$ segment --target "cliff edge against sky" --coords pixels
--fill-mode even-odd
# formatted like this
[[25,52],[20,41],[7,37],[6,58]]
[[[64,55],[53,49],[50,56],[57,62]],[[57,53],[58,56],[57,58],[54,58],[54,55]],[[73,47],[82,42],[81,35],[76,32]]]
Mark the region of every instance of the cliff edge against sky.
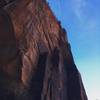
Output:
[[71,48],[67,38],[67,34],[66,30],[62,27],[60,23],[53,14],[50,8],[45,0],[16,0],[12,2],[6,2],[4,3],[0,1],[1,2],[0,7],[1,5],[0,12],[0,65],[0,97],[3,100],[56,100],[87,100],[87,98],[82,82],[80,74],[74,62],[73,57],[71,52]]

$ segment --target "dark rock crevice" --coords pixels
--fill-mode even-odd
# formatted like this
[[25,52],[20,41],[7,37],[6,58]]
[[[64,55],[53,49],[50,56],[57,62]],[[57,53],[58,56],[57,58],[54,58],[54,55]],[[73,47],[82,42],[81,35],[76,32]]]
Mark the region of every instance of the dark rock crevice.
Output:
[[39,59],[38,60],[36,72],[35,71],[34,75],[31,80],[29,92],[32,94],[32,98],[35,100],[41,100],[41,94],[43,86],[43,84],[45,69],[46,65],[47,53],[42,53],[39,55]]

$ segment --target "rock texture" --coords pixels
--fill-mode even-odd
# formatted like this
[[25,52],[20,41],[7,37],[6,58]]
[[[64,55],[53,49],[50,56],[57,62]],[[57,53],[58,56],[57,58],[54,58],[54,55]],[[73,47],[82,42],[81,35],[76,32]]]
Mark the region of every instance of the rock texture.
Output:
[[[45,0],[12,0],[13,2],[2,4],[1,0],[0,3],[1,8],[0,9],[0,96],[1,100],[87,100],[87,98],[82,82],[80,74],[75,65],[71,51],[71,48],[66,35],[67,33],[65,29],[63,29],[59,22],[53,14],[50,8]],[[9,0],[4,0],[7,1],[11,1]]]

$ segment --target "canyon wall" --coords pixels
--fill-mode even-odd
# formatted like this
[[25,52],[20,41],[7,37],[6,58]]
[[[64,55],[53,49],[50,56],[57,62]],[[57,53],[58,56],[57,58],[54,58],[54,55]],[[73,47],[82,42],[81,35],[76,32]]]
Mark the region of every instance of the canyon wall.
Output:
[[72,56],[70,43],[69,43],[66,30],[62,27],[60,23],[56,18],[50,8],[46,1],[46,0],[16,0],[14,1],[9,3],[1,6],[0,11],[0,74],[0,89],[0,97],[3,100],[56,100],[87,100],[87,98],[81,78],[81,76],[75,64]]

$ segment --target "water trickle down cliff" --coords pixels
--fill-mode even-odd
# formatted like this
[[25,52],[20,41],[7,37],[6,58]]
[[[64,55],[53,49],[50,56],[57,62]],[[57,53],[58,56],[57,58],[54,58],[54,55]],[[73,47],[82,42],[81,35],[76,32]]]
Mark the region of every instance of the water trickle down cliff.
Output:
[[[13,41],[8,43],[9,50],[10,50],[7,55],[5,55],[4,61],[10,59],[9,55],[13,55],[16,63],[13,63],[13,58],[10,62],[10,70],[8,70],[8,73],[12,73],[14,69],[15,72],[10,75],[11,75],[10,80],[8,86],[6,82],[3,82],[7,89],[2,89],[0,92],[1,96],[3,99],[1,100],[6,100],[8,99],[4,99],[4,96],[11,98],[8,100],[87,100],[87,98],[82,82],[80,74],[74,62],[72,54],[70,45],[66,35],[67,35],[66,29],[62,28],[62,27],[60,23],[53,14],[50,8],[45,0],[16,0],[12,3],[7,5],[8,6],[3,7],[4,10],[0,10],[0,13],[8,14],[3,16],[9,17],[9,19],[5,18],[3,23],[5,23],[5,19],[10,21],[9,22],[10,27],[8,28],[13,30],[13,31],[6,33],[7,34],[9,38],[9,34],[13,33],[14,37],[14,40],[12,37],[8,39],[13,40]],[[5,69],[1,70],[3,74],[6,78],[3,79],[8,80],[9,80],[9,77],[7,77]],[[13,51],[11,48],[11,43],[13,43],[15,49]],[[0,28],[0,38],[2,35],[1,30],[3,30],[4,29]],[[17,77],[13,78],[11,77],[16,75],[14,74],[15,73],[17,74]],[[1,42],[2,46],[3,45],[7,42]],[[0,18],[2,18],[2,14],[0,14]],[[16,68],[19,68],[17,72]],[[4,92],[3,96],[2,93],[3,90]],[[0,45],[0,50],[2,50],[1,47]],[[21,57],[16,57],[19,55]],[[2,80],[0,78],[1,82],[2,84]],[[13,88],[14,89],[9,89],[9,88]],[[3,68],[3,66],[0,67]],[[18,53],[17,55],[15,54]]]

